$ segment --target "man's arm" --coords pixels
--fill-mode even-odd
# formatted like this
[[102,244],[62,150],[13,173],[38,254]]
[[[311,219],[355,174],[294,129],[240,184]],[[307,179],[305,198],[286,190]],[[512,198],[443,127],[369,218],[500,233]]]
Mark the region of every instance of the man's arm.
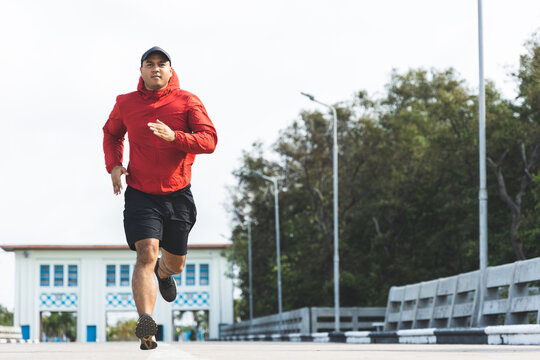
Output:
[[103,141],[103,147],[105,158],[106,169],[111,175],[113,186],[113,190],[114,194],[119,195],[122,189],[121,176],[123,174],[128,175],[127,170],[122,165],[124,136],[127,130],[122,119],[118,103],[116,103],[103,129],[104,136]]
[[127,169],[120,165],[121,166],[116,166],[112,169],[111,174],[111,178],[113,186],[113,191],[115,195],[119,195],[120,194],[122,189],[123,189],[121,179],[121,175],[129,175],[127,171]]
[[167,141],[172,142],[183,152],[192,154],[211,153],[214,151],[217,143],[217,133],[203,105],[197,97],[192,95],[188,104],[189,109],[188,114],[188,125],[192,132],[175,131],[171,129],[165,124],[158,119],[155,123],[147,123],[149,129],[157,136]]

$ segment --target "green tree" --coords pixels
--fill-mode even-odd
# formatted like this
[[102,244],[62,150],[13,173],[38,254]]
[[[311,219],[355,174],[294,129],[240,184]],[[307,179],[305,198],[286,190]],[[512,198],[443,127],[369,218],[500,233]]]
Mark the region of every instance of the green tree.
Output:
[[[339,153],[340,284],[341,304],[345,306],[385,305],[389,286],[416,282],[473,270],[478,267],[478,97],[452,69],[442,71],[418,69],[403,73],[393,72],[383,97],[374,100],[364,92],[358,92],[351,100],[337,104]],[[330,306],[333,302],[333,281],[332,144],[330,116],[316,111],[301,113],[299,118],[280,133],[271,157],[264,154],[262,144],[258,143],[243,154],[239,168],[233,172],[239,182],[231,191],[231,211],[233,215],[232,248],[228,256],[239,268],[239,284],[244,298],[238,304],[240,318],[246,319],[248,310],[247,241],[245,223],[247,216],[252,219],[253,271],[253,292],[255,317],[277,312],[273,194],[267,183],[253,174],[253,169],[279,179],[281,255],[284,310],[308,306]],[[539,138],[535,119],[540,103],[536,103],[538,60],[534,60],[537,46],[531,45],[529,57],[522,58],[522,65],[516,78],[520,85],[520,96],[515,102],[504,99],[491,81],[486,85],[487,130],[487,151],[493,171],[488,174],[489,210],[489,261],[491,265],[508,262],[521,258],[514,245],[521,238],[538,239],[536,209],[540,196],[532,176],[537,167],[535,151]],[[523,194],[516,228],[509,213],[509,202],[498,196],[500,189],[499,170],[504,172],[507,194]],[[532,255],[539,252],[527,244],[526,248]],[[524,197],[525,190],[530,190],[531,196]]]
[[70,341],[76,341],[76,326],[77,322],[75,313],[70,312],[51,312],[49,316],[42,316],[42,330],[45,335],[49,338],[53,338],[66,336]]
[[137,320],[133,319],[129,320],[118,320],[115,326],[107,327],[107,341],[136,341],[138,340],[135,335],[135,331]]
[[10,312],[7,308],[2,305],[0,305],[0,325],[9,326],[13,326],[13,312]]
[[506,121],[501,122],[494,132],[497,136],[497,140],[491,142],[491,149],[497,148],[498,157],[488,157],[488,163],[496,178],[499,189],[500,197],[510,211],[511,217],[508,237],[517,260],[523,260],[530,256],[536,256],[540,255],[534,238],[524,244],[523,240],[536,233],[537,224],[534,193],[537,183],[533,175],[538,171],[540,161],[540,49],[538,36],[534,36],[526,45],[527,53],[521,56],[519,69],[514,75],[519,85],[515,103],[511,104],[511,111],[503,117]]
[[[208,318],[209,312],[204,310],[189,312],[193,314],[193,323],[189,325],[180,326],[176,324],[175,333],[175,338],[178,339],[183,337],[184,339],[189,331],[189,341],[198,341],[198,334],[201,333],[204,339],[207,339],[209,335],[209,327]],[[187,312],[179,312],[175,314],[176,319],[181,321],[186,313]]]

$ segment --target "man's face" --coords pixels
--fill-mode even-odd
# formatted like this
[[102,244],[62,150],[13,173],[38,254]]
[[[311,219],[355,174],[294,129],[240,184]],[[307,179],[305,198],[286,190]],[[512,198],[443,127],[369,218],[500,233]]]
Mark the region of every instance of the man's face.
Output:
[[165,89],[172,75],[172,70],[170,63],[164,55],[158,52],[156,52],[147,57],[142,64],[140,71],[146,88],[153,91]]

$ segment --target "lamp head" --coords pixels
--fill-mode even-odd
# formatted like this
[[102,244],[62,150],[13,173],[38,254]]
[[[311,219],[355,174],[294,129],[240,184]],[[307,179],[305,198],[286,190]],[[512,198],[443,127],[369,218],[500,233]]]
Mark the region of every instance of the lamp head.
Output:
[[314,96],[303,92],[301,92],[302,95],[308,97],[311,101],[315,101],[315,100]]

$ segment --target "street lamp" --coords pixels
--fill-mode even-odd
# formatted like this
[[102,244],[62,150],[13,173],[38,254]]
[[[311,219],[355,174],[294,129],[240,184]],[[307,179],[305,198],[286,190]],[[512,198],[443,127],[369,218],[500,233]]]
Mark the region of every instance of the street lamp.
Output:
[[478,26],[479,72],[479,163],[480,172],[479,176],[480,180],[479,199],[479,214],[480,223],[479,230],[480,243],[479,247],[480,261],[480,268],[483,272],[487,266],[487,204],[488,196],[486,186],[486,158],[485,131],[486,133],[485,100],[484,69],[483,44],[483,31],[482,8],[482,1],[478,0]]
[[253,318],[253,301],[252,278],[252,259],[251,236],[251,221],[249,217],[247,219],[248,245],[248,261],[249,283],[249,304],[250,324],[250,326]]
[[339,281],[339,257],[338,224],[338,155],[337,132],[337,116],[336,109],[332,106],[316,100],[314,96],[303,92],[300,93],[307,97],[312,101],[332,109],[334,119],[333,122],[333,185],[334,205],[333,209],[334,215],[334,294],[335,316],[335,331],[338,332],[340,328]]
[[277,179],[273,177],[269,177],[264,175],[258,171],[252,171],[252,172],[265,180],[273,183],[274,187],[275,209],[275,222],[276,242],[277,264],[277,276],[278,298],[279,327],[280,334],[282,330],[282,302],[281,279],[281,273],[280,250],[280,246],[279,223],[279,213],[278,192]]
[[[478,42],[479,64],[479,86],[478,105],[479,109],[478,113],[479,135],[478,143],[479,149],[479,259],[480,265],[481,281],[485,281],[486,275],[486,270],[488,263],[488,250],[487,246],[488,238],[487,220],[488,202],[488,196],[486,182],[486,121],[485,98],[484,69],[483,34],[483,19],[482,0],[478,0],[477,6],[478,10]],[[484,294],[484,288],[480,285],[479,298],[483,300]],[[481,311],[479,311],[478,319],[474,319],[473,324],[474,325],[480,322],[480,317]]]

